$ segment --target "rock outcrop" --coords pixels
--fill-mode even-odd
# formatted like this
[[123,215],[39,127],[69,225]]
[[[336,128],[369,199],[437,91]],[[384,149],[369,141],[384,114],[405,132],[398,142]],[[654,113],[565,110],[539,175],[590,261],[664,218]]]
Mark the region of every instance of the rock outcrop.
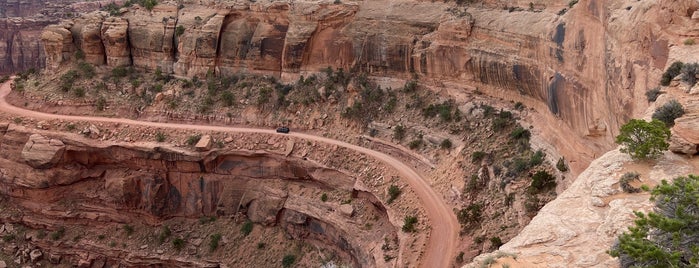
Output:
[[[572,168],[577,171],[596,156],[611,148],[619,126],[633,115],[646,108],[645,104],[633,100],[642,99],[644,91],[658,83],[654,78],[667,64],[668,45],[675,41],[670,25],[686,25],[691,18],[686,12],[696,6],[689,1],[634,4],[632,8],[622,8],[613,3],[591,1],[580,3],[563,15],[553,8],[542,11],[505,10],[488,6],[464,8],[441,2],[397,1],[382,0],[333,4],[301,1],[199,4],[177,5],[173,2],[160,3],[150,11],[136,5],[118,17],[101,18],[89,14],[91,26],[101,24],[101,31],[85,30],[84,18],[76,19],[70,28],[76,48],[89,52],[92,62],[105,61],[110,66],[131,64],[136,67],[189,77],[211,74],[226,76],[241,72],[271,75],[290,81],[328,67],[406,79],[417,77],[426,85],[464,91],[478,90],[493,96],[520,102],[545,113],[535,125],[562,154],[574,164]],[[56,69],[59,52],[65,39],[44,39],[49,68]],[[86,36],[90,40],[101,40],[104,50],[95,42],[86,42]]]
[[32,134],[22,149],[21,155],[24,160],[28,164],[34,168],[43,169],[52,167],[60,161],[65,150],[65,144],[61,141],[57,139],[51,139],[38,134]]

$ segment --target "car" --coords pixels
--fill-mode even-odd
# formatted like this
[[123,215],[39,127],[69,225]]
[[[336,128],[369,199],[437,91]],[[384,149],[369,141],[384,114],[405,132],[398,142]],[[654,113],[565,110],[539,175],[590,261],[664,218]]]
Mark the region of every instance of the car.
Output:
[[290,129],[287,127],[280,127],[276,129],[276,132],[279,133],[285,133],[285,134],[290,132]]

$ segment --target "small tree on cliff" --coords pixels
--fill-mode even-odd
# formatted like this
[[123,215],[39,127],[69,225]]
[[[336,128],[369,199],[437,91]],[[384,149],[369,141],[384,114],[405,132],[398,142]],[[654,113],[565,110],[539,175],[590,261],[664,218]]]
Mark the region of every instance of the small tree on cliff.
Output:
[[699,176],[690,175],[686,177],[677,177],[671,184],[664,180],[659,186],[652,190],[651,199],[656,205],[654,211],[647,214],[640,212],[635,212],[638,218],[628,232],[621,234],[617,244],[612,247],[608,254],[619,258],[621,267],[699,267]]
[[620,133],[616,138],[616,143],[622,146],[620,151],[629,154],[634,160],[643,159],[651,159],[660,156],[662,152],[668,149],[669,145],[668,141],[671,135],[669,130],[664,123],[658,120],[654,119],[650,122],[643,120],[633,119],[621,127]]

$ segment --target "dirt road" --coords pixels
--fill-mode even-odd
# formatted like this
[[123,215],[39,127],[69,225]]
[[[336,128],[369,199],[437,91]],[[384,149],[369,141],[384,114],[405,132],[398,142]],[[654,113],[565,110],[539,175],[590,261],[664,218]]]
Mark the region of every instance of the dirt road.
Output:
[[140,121],[121,118],[113,118],[49,114],[28,110],[13,106],[7,103],[5,98],[11,91],[10,80],[0,86],[0,112],[14,114],[25,117],[30,117],[43,120],[52,119],[126,124],[152,127],[201,131],[211,131],[249,133],[260,133],[280,135],[284,135],[331,144],[347,148],[370,156],[381,161],[397,170],[417,194],[430,220],[431,233],[428,244],[421,262],[421,267],[435,268],[440,267],[449,267],[456,245],[459,225],[454,214],[445,202],[415,170],[397,159],[383,153],[344,142],[314,135],[295,132],[287,134],[279,134],[273,129],[263,129],[217,126],[168,123]]

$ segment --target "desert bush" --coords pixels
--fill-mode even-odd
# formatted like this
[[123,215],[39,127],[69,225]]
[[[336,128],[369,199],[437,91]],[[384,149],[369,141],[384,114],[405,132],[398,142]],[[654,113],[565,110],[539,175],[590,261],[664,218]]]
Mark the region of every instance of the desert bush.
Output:
[[388,204],[391,204],[402,192],[402,191],[397,185],[391,184],[388,189],[389,198],[387,201]]
[[212,252],[218,249],[220,240],[221,240],[222,236],[220,233],[217,233],[210,236],[209,249],[210,252]]
[[522,139],[529,140],[531,136],[531,132],[527,129],[526,129],[521,126],[517,126],[516,128],[511,131],[510,135],[509,135],[511,139],[516,140]]
[[284,256],[282,260],[282,266],[285,268],[291,267],[295,262],[296,260],[296,256],[292,254],[288,254]]
[[166,226],[163,226],[161,231],[158,236],[158,240],[159,244],[160,244],[164,243],[166,239],[170,237],[172,233],[169,227],[170,226],[164,225]]
[[423,141],[422,138],[419,138],[412,140],[408,145],[410,149],[416,149],[423,145]]
[[464,254],[466,254],[462,251],[460,251],[458,255],[456,257],[455,261],[458,263],[462,263],[464,260]]
[[497,237],[491,237],[490,239],[491,245],[491,249],[496,249],[503,245],[501,238]]
[[128,224],[124,224],[122,228],[127,235],[128,236],[132,235],[134,232],[134,227]]
[[684,64],[682,68],[682,81],[686,83],[690,86],[694,86],[695,85],[697,80],[696,76],[699,71],[699,64],[695,63],[691,63],[693,64]]
[[180,251],[185,248],[186,242],[184,239],[180,238],[174,238],[172,242],[174,250]]
[[532,167],[537,166],[543,163],[545,155],[542,150],[537,150],[532,156],[530,159],[529,163],[529,167]]
[[564,172],[568,171],[568,167],[565,162],[565,159],[563,157],[559,158],[559,159],[556,164],[556,167],[559,171]]
[[529,189],[536,193],[541,192],[545,190],[555,188],[557,184],[554,176],[550,174],[546,171],[537,171],[532,177],[532,181]]
[[74,70],[70,70],[61,76],[60,81],[61,79],[61,83],[60,87],[63,92],[68,92],[72,87],[74,83],[79,77],[79,76],[78,72]]
[[673,127],[675,119],[681,117],[685,112],[683,107],[680,103],[675,100],[671,100],[671,101],[656,109],[651,118],[664,122],[668,127]]
[[89,79],[93,78],[96,76],[96,72],[94,66],[86,62],[80,62],[78,65],[78,70],[83,74],[81,75]]
[[84,88],[82,87],[75,87],[77,88],[73,88],[73,93],[75,96],[80,98],[85,97],[85,95],[86,93]]
[[254,226],[253,222],[248,220],[242,225],[241,230],[241,234],[244,236],[248,236],[252,231],[254,227]]
[[691,38],[687,38],[689,39],[685,39],[683,42],[683,44],[688,46],[695,45],[695,39]]
[[164,133],[159,131],[159,132],[156,133],[155,138],[156,136],[156,141],[159,142],[163,142],[165,141],[167,137]]
[[655,207],[653,211],[646,214],[639,212],[634,212],[637,217],[633,226],[629,227],[628,231],[619,235],[617,243],[610,249],[609,254],[620,259],[620,267],[698,267],[699,263],[699,196],[697,192],[699,188],[699,177],[692,175],[676,178],[670,183],[664,180],[652,190],[650,200],[655,202]]
[[619,182],[620,186],[624,192],[629,193],[636,193],[640,192],[640,189],[634,187],[629,183],[635,180],[640,180],[640,174],[635,172],[626,172],[619,180]]
[[405,136],[406,132],[406,130],[404,126],[402,125],[398,125],[394,127],[393,136],[394,139],[400,141],[402,141]]
[[101,96],[96,100],[95,105],[96,109],[99,111],[103,111],[106,107],[107,103],[106,99],[102,96]]
[[684,64],[681,62],[676,61],[672,63],[670,67],[664,72],[661,78],[660,84],[663,86],[669,86],[673,78],[674,78],[681,73]]
[[650,122],[639,119],[632,119],[621,127],[620,132],[615,141],[623,147],[619,150],[624,153],[628,153],[633,159],[651,159],[660,156],[663,152],[669,148],[670,131],[664,122],[654,119]]
[[480,223],[482,219],[482,211],[483,205],[479,203],[474,203],[464,208],[460,209],[457,213],[457,217],[458,221],[463,225],[461,226],[468,227]]
[[60,228],[55,231],[51,233],[51,239],[54,240],[58,240],[62,238],[65,234],[65,227],[61,226]]
[[176,31],[175,32],[178,37],[185,33],[185,27],[182,25],[180,25],[176,27]]
[[417,217],[413,216],[406,216],[404,219],[404,223],[402,227],[402,231],[405,232],[415,232],[416,230],[415,223],[416,225],[418,221]]
[[83,51],[82,50],[78,50],[74,53],[74,57],[78,60],[83,60],[85,57],[85,55]]
[[189,136],[186,141],[186,145],[187,144],[191,146],[196,144],[201,139],[202,135],[200,134],[196,134]]
[[653,102],[657,100],[657,97],[661,94],[660,87],[657,87],[647,90],[645,94],[648,100],[648,101]]
[[445,139],[440,143],[440,147],[443,149],[451,149],[452,145],[452,143],[450,139]]
[[476,151],[471,154],[471,159],[472,163],[477,163],[479,162],[486,157],[487,154],[484,152],[480,151]]
[[321,200],[322,202],[326,202],[328,199],[328,197],[326,193],[323,193],[321,196]]

